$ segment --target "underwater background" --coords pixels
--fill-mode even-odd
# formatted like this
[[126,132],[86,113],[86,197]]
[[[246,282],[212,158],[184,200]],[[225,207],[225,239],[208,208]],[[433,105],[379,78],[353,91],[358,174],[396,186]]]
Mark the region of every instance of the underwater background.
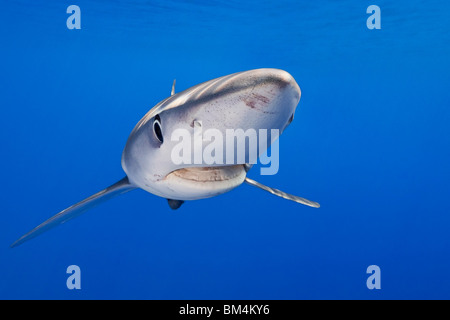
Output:
[[[0,121],[2,182],[0,208],[0,299],[450,299],[450,38],[449,1],[225,1],[207,0],[185,1],[37,1],[2,1],[0,7]],[[237,72],[262,67],[280,68],[293,74],[303,93],[293,122],[280,138],[280,170],[275,176],[260,176],[257,166],[247,176],[271,186],[321,203],[320,210],[287,201],[245,184],[216,198],[187,202],[177,211],[170,210],[166,200],[138,190],[113,199],[15,249],[8,248],[13,241],[54,214],[123,178],[120,156],[131,129],[148,110],[170,94],[173,79],[177,80],[176,92],[210,79]],[[66,7],[74,4],[81,8],[81,30],[68,30]],[[81,290],[67,290],[67,266],[78,265],[81,270]],[[368,30],[366,7],[374,4],[381,8],[381,29]],[[381,269],[381,289],[368,290],[366,268],[375,264]]]

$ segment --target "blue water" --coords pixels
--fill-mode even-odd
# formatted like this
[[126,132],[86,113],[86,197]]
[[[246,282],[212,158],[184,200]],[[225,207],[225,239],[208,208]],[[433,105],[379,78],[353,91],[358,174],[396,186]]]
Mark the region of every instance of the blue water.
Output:
[[[450,125],[450,40],[449,3],[441,1],[212,1],[35,1],[3,1],[0,6],[0,116],[2,185],[0,207],[0,299],[413,299],[450,298]],[[302,97],[293,122],[280,138],[280,172],[274,176],[260,176],[256,168],[248,176],[266,184],[322,203],[318,210],[287,201],[247,185],[215,198],[185,203],[178,211],[170,210],[165,200],[139,190],[120,196],[57,228],[15,249],[8,248],[14,240],[57,212],[124,177],[119,160],[127,138],[137,121],[155,104],[169,95],[172,81],[177,78],[177,92],[204,81],[235,72],[264,67],[281,68],[292,74],[302,89]],[[66,267],[77,264],[81,269],[81,290],[66,289]],[[76,3],[81,9],[81,30],[66,29],[67,7]],[[373,3],[381,8],[381,30],[368,30],[366,8]],[[377,264],[381,270],[381,290],[368,290],[366,267]]]

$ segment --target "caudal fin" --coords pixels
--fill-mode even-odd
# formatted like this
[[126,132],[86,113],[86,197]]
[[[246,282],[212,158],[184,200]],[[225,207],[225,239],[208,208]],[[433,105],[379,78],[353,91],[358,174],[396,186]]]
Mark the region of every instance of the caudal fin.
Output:
[[136,188],[128,182],[128,178],[126,177],[107,188],[79,202],[60,212],[47,220],[21,237],[11,245],[11,248],[15,247],[35,237],[56,226],[66,222],[80,215],[89,209],[95,206],[120,194],[123,194]]
[[253,180],[246,177],[245,182],[251,185],[255,186],[273,194],[283,198],[286,199],[302,204],[312,207],[319,208],[320,204],[316,202],[312,201],[293,195],[289,194],[277,189],[266,186],[258,182]]

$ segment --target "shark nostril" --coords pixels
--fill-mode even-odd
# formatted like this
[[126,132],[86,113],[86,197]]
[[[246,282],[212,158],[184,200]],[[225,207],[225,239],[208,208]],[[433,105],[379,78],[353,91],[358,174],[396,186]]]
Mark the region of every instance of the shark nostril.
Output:
[[191,127],[196,128],[201,128],[202,126],[202,121],[200,120],[194,119],[192,122]]

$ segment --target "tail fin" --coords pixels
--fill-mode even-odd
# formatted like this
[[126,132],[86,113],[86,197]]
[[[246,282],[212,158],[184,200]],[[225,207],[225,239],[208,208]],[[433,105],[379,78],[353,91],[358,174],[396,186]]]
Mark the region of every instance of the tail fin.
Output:
[[283,198],[289,200],[302,204],[312,207],[319,208],[320,204],[316,202],[312,201],[293,195],[289,194],[277,189],[266,186],[258,182],[253,180],[246,177],[245,182],[251,185],[255,186],[273,194]]
[[128,178],[126,177],[107,188],[73,205],[57,214],[44,222],[24,235],[12,244],[11,248],[15,247],[35,237],[56,226],[66,222],[80,215],[89,209],[120,194],[123,194],[136,188],[128,182]]

